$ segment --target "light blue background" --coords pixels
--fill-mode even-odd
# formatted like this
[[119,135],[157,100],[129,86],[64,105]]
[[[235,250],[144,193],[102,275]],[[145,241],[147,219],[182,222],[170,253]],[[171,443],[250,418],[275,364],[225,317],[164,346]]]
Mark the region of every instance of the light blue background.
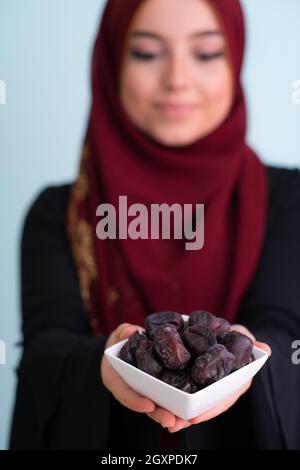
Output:
[[[75,177],[89,106],[89,66],[91,47],[103,4],[103,0],[0,0],[0,79],[5,81],[7,89],[7,104],[0,106],[0,194],[1,198],[0,339],[7,343],[7,366],[0,366],[0,448],[6,448],[12,406],[14,398],[15,376],[14,371],[19,355],[16,343],[20,338],[19,325],[19,251],[20,229],[26,211],[39,190],[46,185],[70,181]],[[249,107],[249,141],[265,162],[292,167],[300,167],[300,105],[291,105],[292,82],[300,77],[299,45],[300,41],[300,0],[243,0],[248,24],[248,45],[244,75],[245,86]]]

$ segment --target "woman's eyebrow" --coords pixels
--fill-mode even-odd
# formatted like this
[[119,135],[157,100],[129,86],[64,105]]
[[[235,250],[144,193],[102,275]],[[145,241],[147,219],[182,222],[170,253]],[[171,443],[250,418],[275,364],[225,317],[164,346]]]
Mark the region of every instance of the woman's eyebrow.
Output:
[[204,31],[200,31],[192,33],[188,36],[195,38],[193,37],[199,37],[216,36],[224,36],[224,35],[223,31],[219,30],[208,30]]
[[163,37],[156,33],[151,32],[147,31],[135,31],[131,33],[131,38],[144,38],[144,37],[158,40],[162,41],[163,39]]
[[[160,41],[164,41],[164,37],[156,33],[148,31],[144,31],[140,30],[141,31],[135,31],[131,33],[131,38],[149,38],[154,39]],[[197,31],[190,34],[189,33],[189,37],[194,38],[198,37],[219,36],[224,36],[223,32],[219,30],[205,30],[203,31]]]

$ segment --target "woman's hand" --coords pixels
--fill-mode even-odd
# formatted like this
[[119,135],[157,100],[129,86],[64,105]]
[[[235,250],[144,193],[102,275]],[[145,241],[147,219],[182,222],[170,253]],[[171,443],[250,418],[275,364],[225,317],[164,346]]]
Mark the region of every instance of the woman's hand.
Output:
[[[167,410],[159,407],[151,400],[141,395],[135,391],[121,378],[110,364],[104,355],[101,361],[101,375],[102,381],[105,386],[122,405],[136,412],[143,413],[147,413],[148,416],[165,428],[170,428],[185,422]],[[107,348],[127,338],[137,331],[145,331],[141,326],[125,323],[120,325],[117,329],[112,332],[107,341],[105,347]]]
[[[153,412],[156,408],[155,402],[141,395],[135,391],[120,377],[104,355],[103,356],[100,369],[102,381],[105,386],[122,405],[132,410],[140,413]],[[138,325],[134,325],[127,323],[122,324],[110,334],[105,346],[107,348],[127,338],[137,331],[144,331],[144,329]]]
[[[168,429],[171,433],[179,431],[192,425],[207,421],[214,418],[227,410],[248,390],[252,383],[252,380],[246,383],[240,390],[225,401],[208,411],[190,420],[183,420],[167,410],[155,405],[153,401],[139,394],[128,385],[123,380],[111,366],[104,355],[101,364],[101,374],[103,383],[119,402],[128,408],[136,412],[145,413],[152,419],[158,423],[163,427]],[[144,330],[142,327],[125,323],[121,325],[110,334],[105,347],[109,347],[118,342],[127,338],[137,330]],[[256,347],[264,350],[271,356],[271,348],[265,343],[258,342],[248,329],[242,325],[232,325],[230,330],[236,330],[250,337]]]
[[[147,413],[148,416],[165,428],[170,428],[185,422],[167,410],[159,407],[151,400],[141,395],[135,391],[121,378],[110,364],[104,355],[101,361],[101,375],[102,381],[105,386],[122,405],[136,412],[143,413]],[[141,326],[125,323],[120,325],[117,329],[112,332],[107,341],[105,347],[107,348],[127,338],[137,331],[145,331]]]

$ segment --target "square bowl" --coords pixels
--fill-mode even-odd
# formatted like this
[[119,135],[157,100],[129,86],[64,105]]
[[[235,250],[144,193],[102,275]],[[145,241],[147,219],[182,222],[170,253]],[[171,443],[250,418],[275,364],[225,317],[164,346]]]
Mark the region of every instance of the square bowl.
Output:
[[[209,410],[229,398],[247,383],[258,372],[268,359],[268,354],[264,351],[256,347],[253,348],[254,361],[233,372],[216,382],[192,394],[180,390],[162,381],[127,363],[118,357],[119,352],[128,339],[126,339],[108,348],[104,352],[106,357],[112,366],[126,383],[137,392],[150,399],[159,406],[168,410],[178,417],[187,420],[191,419]],[[185,321],[189,316],[183,315]]]

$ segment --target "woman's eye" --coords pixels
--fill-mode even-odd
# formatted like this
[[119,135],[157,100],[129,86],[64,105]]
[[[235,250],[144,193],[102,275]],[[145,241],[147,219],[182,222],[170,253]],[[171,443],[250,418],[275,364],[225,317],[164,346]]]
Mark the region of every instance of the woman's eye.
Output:
[[158,57],[158,53],[143,52],[139,50],[135,49],[131,49],[133,50],[130,50],[130,56],[134,58],[135,59],[143,61],[149,61],[153,60]]
[[196,58],[201,61],[208,61],[222,57],[224,57],[225,54],[224,51],[217,51],[219,52],[211,53],[207,53],[195,54]]

